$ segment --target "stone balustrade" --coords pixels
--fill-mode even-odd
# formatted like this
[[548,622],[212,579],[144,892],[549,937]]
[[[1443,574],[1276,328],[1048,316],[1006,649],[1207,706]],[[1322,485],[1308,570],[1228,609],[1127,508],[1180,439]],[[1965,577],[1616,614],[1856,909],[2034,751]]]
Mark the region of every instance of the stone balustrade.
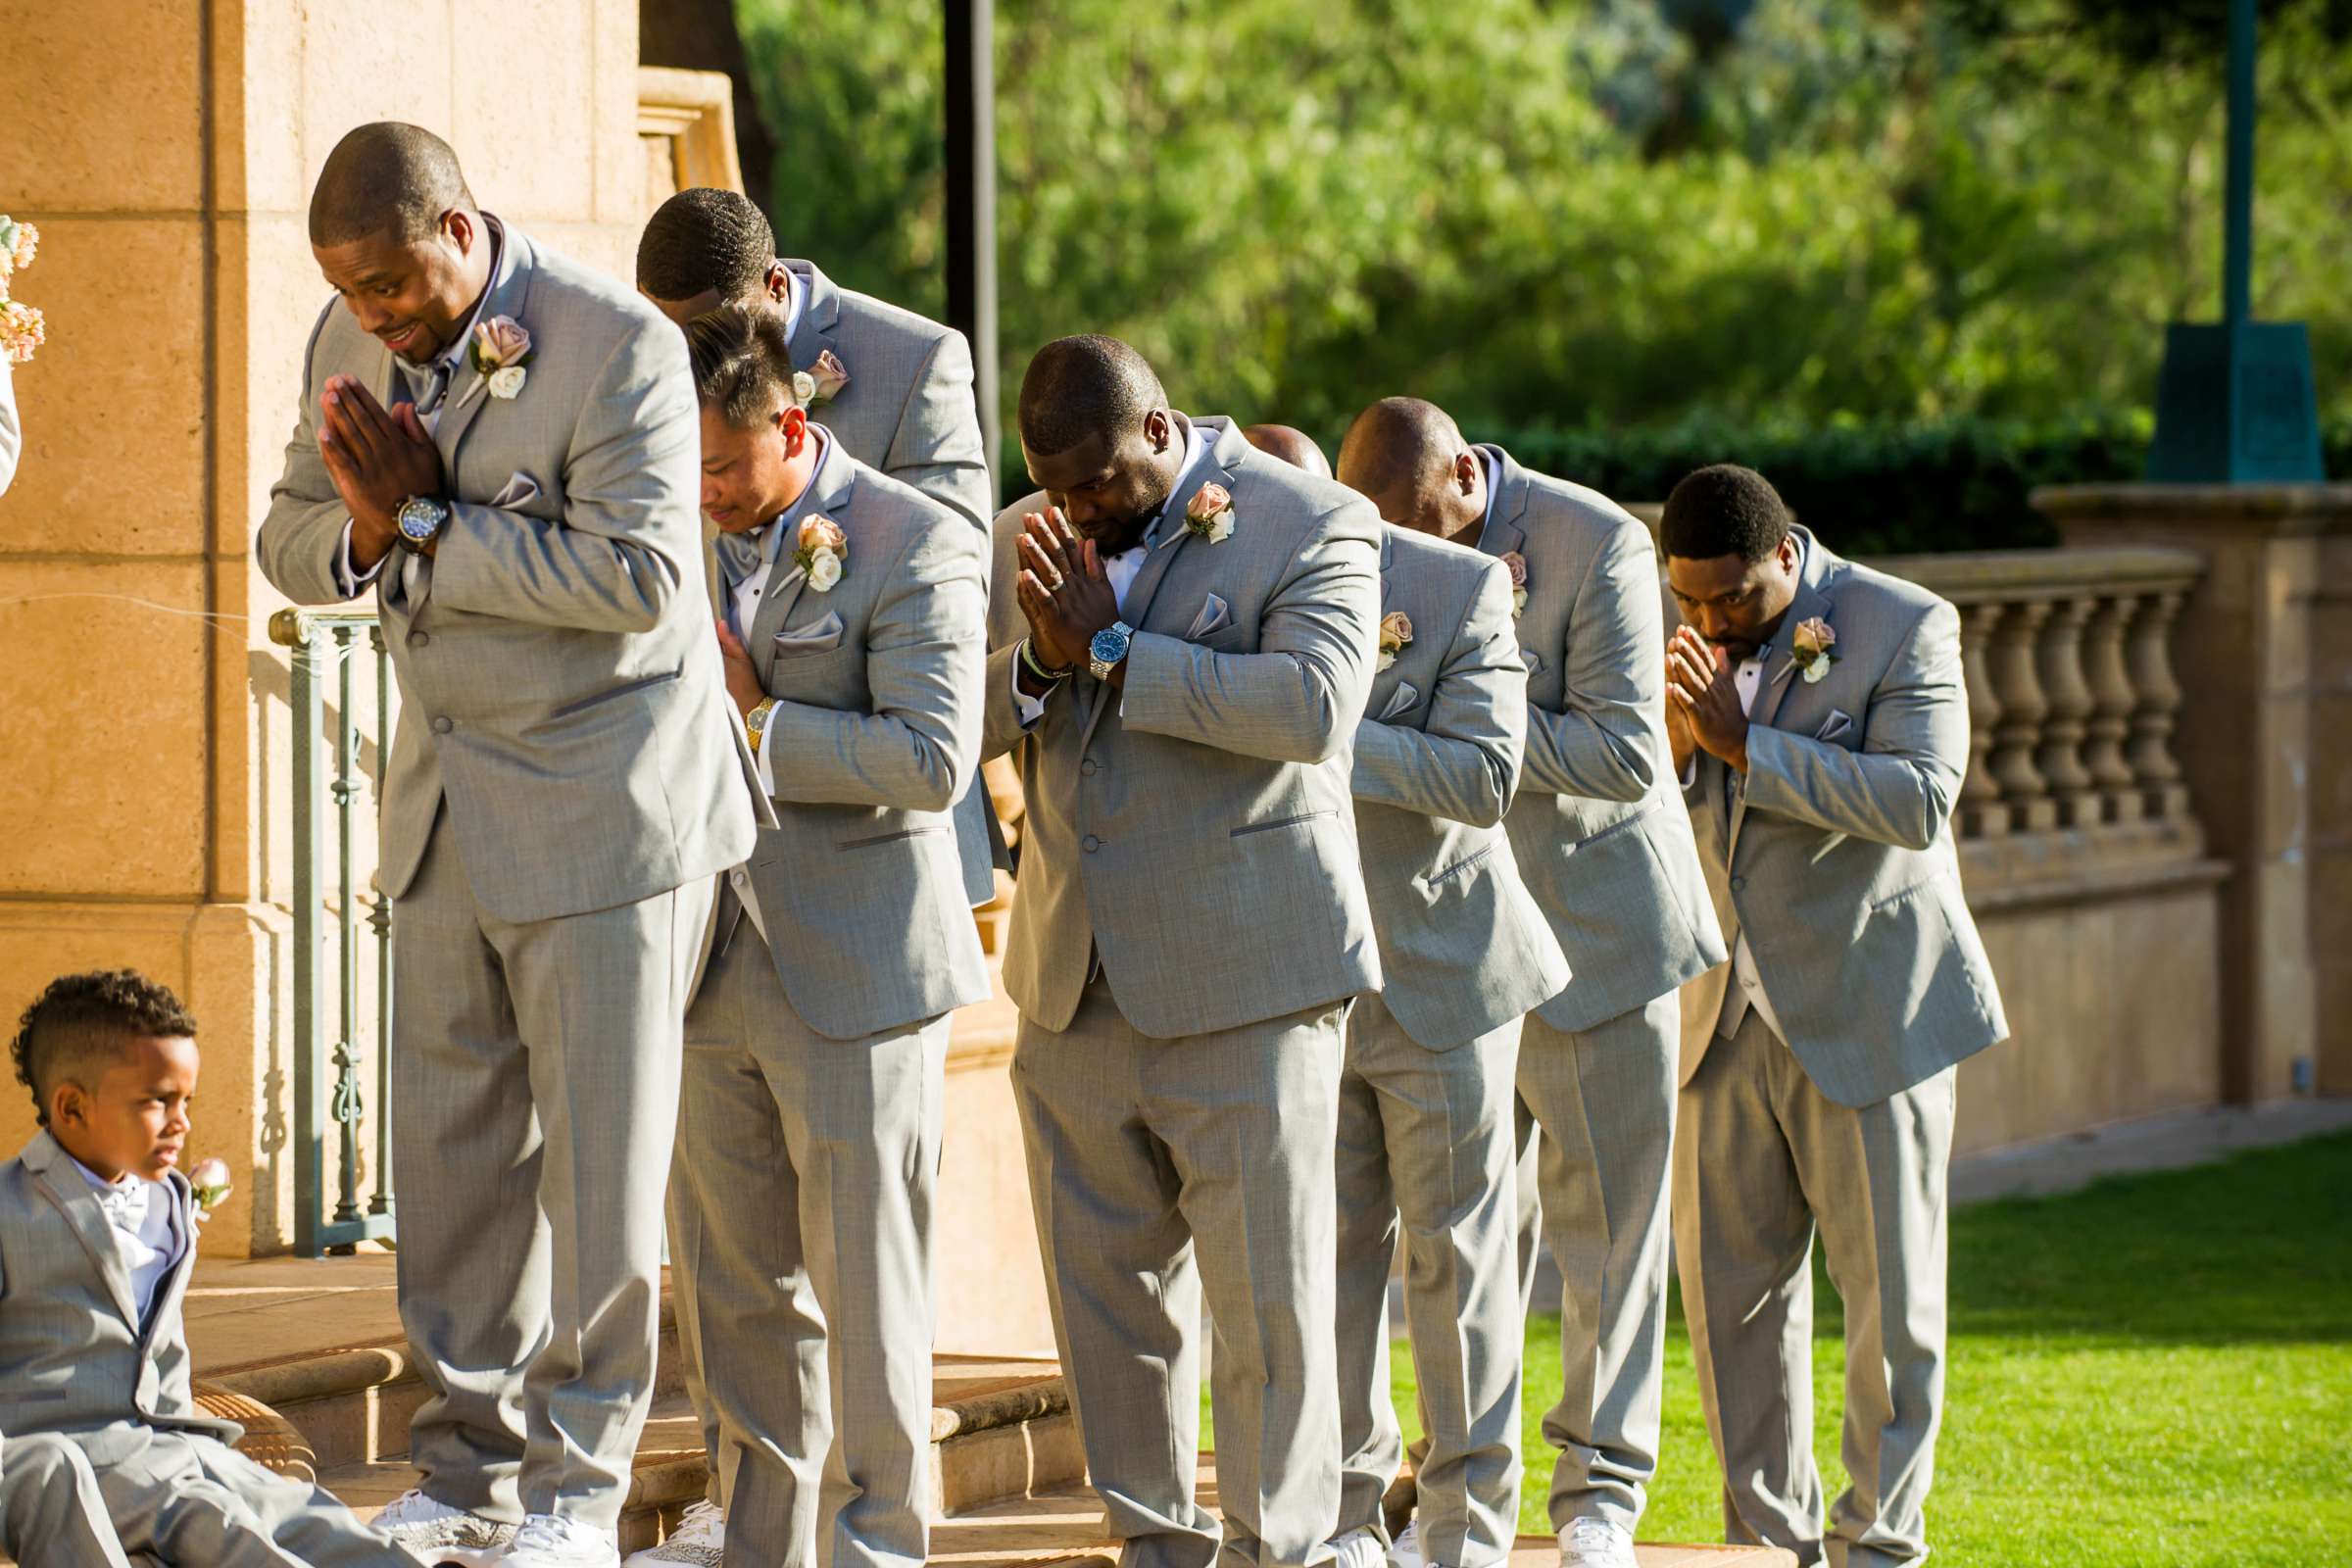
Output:
[[2176,618],[2204,568],[2201,555],[2186,549],[2120,546],[1879,559],[1870,564],[1917,582],[1952,602],[1961,611],[1964,665],[1972,726],[1972,757],[1956,811],[1960,835],[1965,840],[2149,822],[2193,829],[2187,793],[2172,746],[2183,695],[2172,669],[2169,640]]

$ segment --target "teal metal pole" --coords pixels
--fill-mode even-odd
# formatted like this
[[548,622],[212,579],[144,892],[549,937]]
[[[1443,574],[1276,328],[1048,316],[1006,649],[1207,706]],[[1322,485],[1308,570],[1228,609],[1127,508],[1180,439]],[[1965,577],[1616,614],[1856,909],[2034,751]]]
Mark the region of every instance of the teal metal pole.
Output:
[[2224,297],[2224,321],[2232,325],[2253,319],[2250,299],[2251,226],[2255,151],[2255,80],[2256,0],[2232,0],[2229,22],[2229,53]]

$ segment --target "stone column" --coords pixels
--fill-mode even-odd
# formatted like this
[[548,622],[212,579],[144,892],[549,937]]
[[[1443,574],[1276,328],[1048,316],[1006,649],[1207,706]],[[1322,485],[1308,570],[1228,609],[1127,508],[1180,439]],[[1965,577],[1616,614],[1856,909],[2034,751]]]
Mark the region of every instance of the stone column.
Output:
[[2352,485],[2234,486],[2116,485],[2051,488],[2033,497],[2070,545],[2163,544],[2196,548],[2210,563],[2203,580],[2180,608],[2172,636],[2172,671],[2183,694],[2172,746],[2213,851],[2233,864],[2223,902],[2224,1087],[2230,1099],[2251,1103],[2308,1091],[2316,1077],[2332,1091],[2352,1092],[2352,787],[2344,784],[2352,757]]

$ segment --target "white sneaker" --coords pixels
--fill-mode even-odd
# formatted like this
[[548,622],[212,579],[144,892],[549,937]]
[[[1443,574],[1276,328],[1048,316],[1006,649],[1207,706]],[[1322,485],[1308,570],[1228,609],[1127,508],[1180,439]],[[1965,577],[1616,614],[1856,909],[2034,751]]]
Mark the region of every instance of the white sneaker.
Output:
[[1418,1541],[1417,1522],[1409,1522],[1395,1540],[1386,1555],[1390,1568],[1428,1568]]
[[496,1568],[620,1568],[616,1534],[574,1519],[545,1514],[530,1514],[516,1532],[504,1555],[495,1559]]
[[381,1509],[372,1520],[372,1529],[386,1541],[434,1568],[446,1563],[461,1568],[490,1568],[516,1534],[515,1526],[499,1523],[433,1499],[419,1490],[412,1489]]
[[721,1568],[724,1552],[725,1517],[723,1509],[707,1501],[697,1501],[686,1509],[677,1528],[662,1544],[634,1554],[625,1560],[621,1568],[664,1568],[668,1565],[688,1565],[692,1568]]
[[1625,1529],[1607,1520],[1581,1516],[1560,1535],[1561,1568],[1638,1568],[1632,1535]]
[[1367,1527],[1358,1527],[1332,1541],[1336,1555],[1335,1568],[1384,1568],[1384,1550],[1378,1535]]

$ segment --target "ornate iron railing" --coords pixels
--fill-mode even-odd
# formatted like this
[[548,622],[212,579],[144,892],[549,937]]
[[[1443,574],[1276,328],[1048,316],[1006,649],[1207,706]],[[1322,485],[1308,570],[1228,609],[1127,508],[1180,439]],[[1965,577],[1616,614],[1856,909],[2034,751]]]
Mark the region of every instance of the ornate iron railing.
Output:
[[[270,617],[270,640],[289,649],[293,739],[291,771],[294,1078],[295,1246],[303,1256],[348,1253],[363,1240],[390,1238],[394,1232],[388,1052],[392,1014],[389,899],[355,878],[359,797],[371,781],[363,765],[356,666],[364,648],[371,660],[378,745],[377,790],[392,729],[393,684],[381,631],[372,612],[285,610]],[[375,969],[373,1115],[368,1118],[362,1069],[362,919],[370,930]],[[372,1190],[363,1202],[364,1133],[372,1130]],[[329,816],[335,841],[332,896],[322,883]],[[331,742],[320,736],[329,716],[324,686],[335,684]],[[326,921],[333,919],[333,956],[326,955]],[[328,1184],[331,1141],[334,1177],[331,1210]]]

